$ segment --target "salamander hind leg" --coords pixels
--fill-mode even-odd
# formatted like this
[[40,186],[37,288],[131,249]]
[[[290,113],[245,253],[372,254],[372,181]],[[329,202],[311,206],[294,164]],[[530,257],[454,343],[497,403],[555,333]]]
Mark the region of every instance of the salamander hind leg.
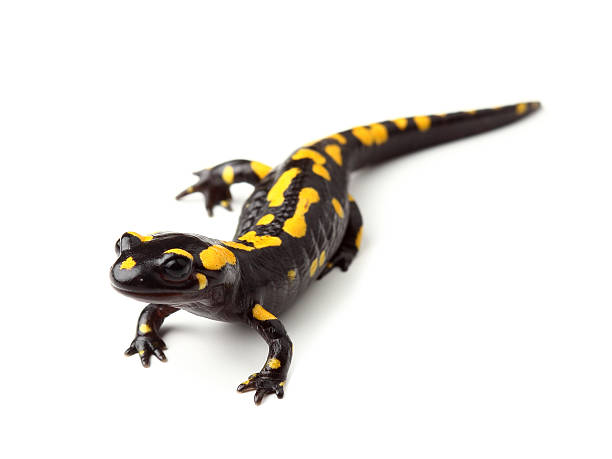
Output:
[[231,211],[231,199],[230,186],[235,183],[245,182],[255,185],[268,174],[271,169],[270,167],[256,161],[240,160],[235,160],[219,164],[212,168],[199,171],[193,174],[200,178],[195,184],[189,187],[177,195],[175,199],[180,199],[185,196],[196,192],[200,192],[204,194],[205,200],[205,205],[209,216],[213,216],[213,207],[220,205]]
[[163,362],[167,360],[163,351],[167,349],[164,341],[160,338],[159,331],[164,319],[169,315],[179,310],[171,306],[151,304],[144,308],[139,317],[137,328],[136,336],[129,347],[125,352],[126,357],[138,353],[143,367],[149,367],[151,355],[153,355]]
[[349,222],[344,237],[340,246],[328,262],[318,278],[320,279],[330,272],[333,268],[338,267],[343,271],[347,271],[350,265],[356,256],[360,247],[363,224],[361,213],[354,199],[349,194]]
[[281,322],[260,304],[255,304],[245,317],[245,321],[261,335],[269,346],[269,351],[267,360],[260,372],[252,374],[236,388],[240,392],[255,391],[254,402],[259,405],[266,395],[275,394],[281,399],[284,395],[284,387],[293,352],[293,346]]

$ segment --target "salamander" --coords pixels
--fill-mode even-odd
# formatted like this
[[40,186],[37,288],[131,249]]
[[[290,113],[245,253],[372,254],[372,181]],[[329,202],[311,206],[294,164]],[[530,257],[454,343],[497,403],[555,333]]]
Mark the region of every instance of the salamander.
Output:
[[193,234],[166,232],[143,235],[133,232],[125,232],[114,246],[118,258],[110,270],[111,285],[118,291],[132,298],[149,303],[140,313],[135,336],[125,355],[139,354],[142,365],[148,368],[152,355],[164,362],[166,346],[159,334],[164,318],[180,310],[211,319],[246,324],[260,334],[269,346],[268,356],[261,370],[252,374],[236,388],[239,392],[254,391],[254,401],[258,405],[266,395],[275,394],[282,399],[293,352],[293,345],[279,317],[310,284],[336,268],[346,272],[360,249],[363,227],[362,216],[355,199],[347,192],[351,172],[433,145],[490,130],[523,118],[540,108],[540,102],[528,102],[494,108],[396,119],[358,127],[337,133],[298,148],[281,164],[273,168],[256,161],[234,160],[197,172],[198,182],[179,193],[177,199],[198,191],[204,195],[206,208],[211,217],[216,206],[231,208],[231,184],[246,182],[254,186],[254,191],[243,205],[235,235],[230,241]]

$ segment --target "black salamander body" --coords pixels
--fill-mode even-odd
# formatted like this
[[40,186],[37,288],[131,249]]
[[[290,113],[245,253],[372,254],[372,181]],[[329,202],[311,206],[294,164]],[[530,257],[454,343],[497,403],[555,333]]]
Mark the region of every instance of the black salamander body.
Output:
[[230,208],[231,195],[229,188],[234,182],[249,182],[255,189],[243,207],[235,237],[230,241],[211,239],[203,236],[179,233],[158,233],[146,236],[133,232],[125,233],[116,244],[118,259],[111,269],[111,283],[117,290],[133,298],[150,303],[140,314],[136,336],[125,354],[139,353],[143,366],[149,366],[151,354],[165,362],[165,345],[158,334],[164,318],[180,309],[215,320],[243,322],[255,329],[269,343],[269,355],[261,371],[250,376],[237,389],[242,392],[255,389],[255,402],[259,403],[265,395],[274,394],[281,398],[294,347],[278,317],[313,280],[323,278],[334,266],[346,271],[359,250],[362,231],[362,218],[356,203],[347,190],[350,172],[423,148],[485,131],[513,122],[538,109],[540,103],[530,102],[490,109],[397,119],[359,127],[335,134],[297,149],[285,162],[273,169],[255,161],[235,160],[198,172],[199,181],[178,195],[177,199],[194,192],[203,192],[208,213],[217,205]]

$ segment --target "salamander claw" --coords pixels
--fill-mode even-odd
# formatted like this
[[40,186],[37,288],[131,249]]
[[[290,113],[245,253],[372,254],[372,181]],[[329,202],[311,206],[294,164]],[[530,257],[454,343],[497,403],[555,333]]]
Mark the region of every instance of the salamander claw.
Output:
[[166,363],[167,359],[163,351],[167,349],[165,343],[158,336],[137,336],[132,342],[130,346],[124,353],[127,357],[138,353],[140,357],[142,365],[147,369],[150,365],[150,359],[152,354],[161,361]]
[[280,379],[276,376],[259,373],[256,373],[249,376],[249,378],[237,387],[237,391],[242,393],[255,390],[254,399],[255,404],[258,406],[266,395],[276,394],[279,399],[283,398],[285,381]]
[[176,198],[178,200],[187,195],[197,192],[204,194],[205,200],[205,205],[208,215],[212,218],[214,206],[220,205],[231,211],[231,202],[232,198],[228,184],[214,174],[211,174],[209,169],[194,173],[194,174],[201,178],[197,183],[189,187],[177,195]]

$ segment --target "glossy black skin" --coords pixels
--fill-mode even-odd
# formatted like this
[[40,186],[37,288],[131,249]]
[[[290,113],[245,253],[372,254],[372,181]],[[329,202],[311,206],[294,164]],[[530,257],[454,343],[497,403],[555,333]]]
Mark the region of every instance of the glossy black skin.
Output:
[[[255,402],[259,404],[265,395],[275,394],[281,399],[293,351],[291,341],[277,316],[290,306],[300,293],[335,267],[346,271],[358,251],[362,221],[358,207],[348,194],[348,176],[354,170],[433,145],[485,131],[513,122],[537,110],[541,104],[531,102],[490,109],[387,121],[363,128],[345,131],[296,150],[285,162],[268,172],[265,166],[245,160],[230,161],[196,173],[200,181],[180,194],[177,199],[194,192],[203,192],[209,215],[217,204],[230,208],[230,185],[239,182],[249,182],[256,188],[243,206],[234,240],[228,242],[182,233],[161,233],[146,237],[126,232],[117,243],[118,260],[111,269],[111,283],[120,292],[138,300],[150,303],[140,314],[136,337],[125,354],[139,353],[144,366],[149,366],[151,354],[165,362],[165,345],[158,333],[164,318],[180,309],[211,319],[244,323],[255,329],[269,344],[268,358],[263,368],[237,387],[240,392],[255,390]],[[312,201],[305,215],[305,235],[294,229],[284,230],[287,220],[293,217],[303,189],[312,189],[304,194],[313,197],[313,189],[319,199]],[[222,267],[205,265],[199,255],[211,246],[219,247],[228,258]],[[295,168],[300,169],[284,192],[276,194],[276,200],[268,194],[284,173]],[[330,145],[341,153],[341,162],[326,149]],[[273,221],[257,224],[264,215],[274,215]],[[207,283],[204,288],[197,275],[206,277]],[[337,199],[341,210],[335,208],[331,199]],[[256,235],[259,241],[249,238],[249,234]],[[233,174],[226,174],[228,165]]]

